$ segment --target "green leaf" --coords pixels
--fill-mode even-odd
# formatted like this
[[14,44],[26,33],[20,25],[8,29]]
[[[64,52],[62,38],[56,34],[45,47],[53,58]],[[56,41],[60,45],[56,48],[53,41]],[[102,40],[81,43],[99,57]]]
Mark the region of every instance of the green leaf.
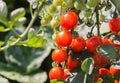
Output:
[[45,40],[43,36],[38,36],[34,35],[34,36],[30,38],[23,42],[20,43],[23,44],[25,46],[38,48],[46,45],[47,41],[46,38]]
[[7,29],[2,26],[0,26],[0,32],[6,32],[10,30],[8,29]]
[[43,83],[47,80],[47,76],[46,72],[44,72],[40,70],[38,71],[37,69],[37,72],[33,73],[29,75],[29,74],[26,75],[21,73],[21,70],[18,68],[14,68],[16,67],[7,64],[1,63],[0,64],[0,75],[1,75],[12,80],[17,80],[15,81],[21,82],[32,83],[30,82],[34,83],[38,83],[37,82]]
[[117,54],[116,50],[112,45],[108,44],[104,44],[97,47],[97,52],[105,57],[109,59],[114,59]]
[[[84,83],[86,73],[81,71],[81,72],[78,73],[73,79],[70,83]],[[87,74],[86,83],[93,83],[93,79],[92,76]],[[69,83],[69,82],[68,81],[68,83]]]
[[111,1],[115,6],[119,12],[120,14],[120,3],[117,2],[120,2],[120,0],[111,0]]
[[92,58],[87,58],[82,62],[81,67],[81,69],[85,72],[90,75],[92,73],[94,66],[94,62]]
[[50,80],[50,83],[65,83],[65,81],[59,80]]
[[120,36],[118,35],[116,35],[112,37],[112,42],[115,44],[120,45]]
[[120,69],[114,76],[114,77],[116,80],[120,80]]
[[19,18],[20,20],[20,18],[25,16],[25,12],[26,13],[24,8],[18,8],[14,10],[10,13],[10,17],[12,21],[18,21]]
[[4,79],[1,75],[0,78],[0,83],[9,83],[9,82],[5,77]]
[[2,41],[0,41],[0,46],[4,45],[4,42]]

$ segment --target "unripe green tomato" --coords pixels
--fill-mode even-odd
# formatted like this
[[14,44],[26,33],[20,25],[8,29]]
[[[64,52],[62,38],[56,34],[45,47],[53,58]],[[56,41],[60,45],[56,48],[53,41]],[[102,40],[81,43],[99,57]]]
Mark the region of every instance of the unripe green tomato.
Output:
[[102,22],[106,21],[105,20],[105,16],[102,14],[99,15],[99,20]]
[[25,9],[23,8],[18,8],[14,10],[13,10],[10,15],[11,20],[17,21],[17,20],[25,15]]
[[60,23],[58,18],[53,18],[50,23],[50,24],[53,28],[57,28],[58,27]]
[[61,0],[53,0],[53,4],[57,6],[58,6],[62,5],[63,1]]
[[65,3],[64,3],[60,6],[58,6],[58,10],[62,12],[62,13],[66,12],[67,7]]
[[87,0],[87,5],[90,7],[94,7],[102,0]]
[[1,0],[0,1],[0,19],[6,19],[8,12],[7,6],[5,2]]
[[74,3],[74,5],[75,9],[80,10],[84,9],[85,7],[85,5],[83,1],[81,0],[76,0]]
[[19,19],[18,20],[15,24],[15,26],[19,27],[23,26],[23,23],[24,25],[26,21],[26,17],[23,17]]
[[85,9],[84,12],[83,12],[85,17],[87,18],[91,16],[92,12],[92,10],[90,9]]
[[68,8],[73,8],[74,6],[74,0],[67,0],[66,3]]
[[40,21],[42,26],[44,26],[48,25],[48,21],[43,18],[44,19],[40,19],[42,20]]
[[47,13],[46,13],[43,18],[49,22],[52,20],[52,15],[51,15]]
[[56,12],[57,9],[55,5],[51,5],[49,6],[47,11],[52,14]]

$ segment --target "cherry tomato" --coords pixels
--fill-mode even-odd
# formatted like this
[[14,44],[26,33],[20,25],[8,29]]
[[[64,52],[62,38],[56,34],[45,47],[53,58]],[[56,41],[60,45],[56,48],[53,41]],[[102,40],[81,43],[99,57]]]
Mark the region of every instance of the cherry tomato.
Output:
[[85,7],[85,3],[81,0],[76,0],[74,3],[74,5],[75,9],[80,10],[84,9]]
[[51,27],[55,28],[59,27],[59,19],[56,17],[57,18],[53,18],[50,23]]
[[55,40],[58,46],[63,46],[64,47],[70,45],[72,41],[72,34],[70,32],[66,30],[63,30],[59,32],[56,34]]
[[92,9],[85,9],[84,12],[84,17],[86,17],[86,18],[90,17],[92,13]]
[[105,38],[102,40],[103,44],[111,44],[109,39],[107,38]]
[[63,78],[65,79],[70,75],[68,74],[70,70],[66,68],[64,70],[64,74]]
[[119,32],[120,30],[120,17],[116,18],[112,18],[109,22],[109,27],[111,31],[115,32]]
[[112,66],[110,66],[110,69],[109,69],[112,76],[114,76],[120,69],[120,68],[116,68]]
[[73,39],[72,38],[71,46],[70,44],[71,49],[75,52],[79,52],[83,50],[84,50],[86,43],[86,42],[83,37],[79,36],[80,37],[77,37]]
[[55,12],[56,12],[57,9],[55,5],[50,5],[49,7],[48,5],[48,10],[47,11],[52,14]]
[[57,6],[63,5],[62,4],[63,1],[61,0],[53,0],[53,4]]
[[96,51],[96,48],[100,45],[102,44],[102,40],[101,37],[97,36],[94,36],[90,38],[86,41],[86,46],[89,51],[92,52]]
[[74,28],[75,28],[76,24],[77,26],[78,21],[78,17],[76,13],[75,12],[71,12],[69,11],[61,15],[60,20],[60,24],[62,27],[63,28],[68,29],[66,30],[70,30]]
[[119,81],[118,80],[114,80],[114,83],[119,83]]
[[100,76],[101,75],[105,75],[110,76],[111,75],[109,70],[106,68],[100,68],[99,71]]
[[73,8],[74,6],[74,0],[66,0],[67,7],[69,8]]
[[64,72],[62,68],[60,67],[54,67],[50,70],[49,75],[50,80],[55,80],[55,79],[59,80],[63,79]]
[[94,7],[102,0],[87,0],[87,5],[90,7]]
[[68,69],[72,70],[72,69],[81,65],[81,63],[80,59],[73,61],[72,56],[71,54],[70,56],[69,54],[67,63]]
[[55,49],[52,53],[52,60],[55,62],[60,63],[66,60],[67,56],[67,51],[66,50],[62,48],[57,48],[59,49]]

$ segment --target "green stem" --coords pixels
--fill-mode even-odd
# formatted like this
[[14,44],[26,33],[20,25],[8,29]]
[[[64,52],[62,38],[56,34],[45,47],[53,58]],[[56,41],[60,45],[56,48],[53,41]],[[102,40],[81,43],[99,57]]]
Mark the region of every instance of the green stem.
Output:
[[87,72],[84,77],[84,79],[83,83],[86,83],[87,79]]
[[97,35],[100,36],[100,28],[99,24],[100,26],[99,17],[99,3],[96,7],[95,11],[96,13],[96,19],[97,31]]
[[11,46],[13,46],[17,44],[28,32],[29,30],[32,26],[35,21],[36,17],[37,17],[39,12],[42,8],[43,4],[39,7],[41,8],[39,9],[35,12],[34,13],[34,14],[29,24],[26,29],[23,33],[24,34],[21,34],[19,38],[18,38],[13,42],[9,45],[8,44],[4,46],[1,48],[0,47],[0,51],[1,51],[5,50]]

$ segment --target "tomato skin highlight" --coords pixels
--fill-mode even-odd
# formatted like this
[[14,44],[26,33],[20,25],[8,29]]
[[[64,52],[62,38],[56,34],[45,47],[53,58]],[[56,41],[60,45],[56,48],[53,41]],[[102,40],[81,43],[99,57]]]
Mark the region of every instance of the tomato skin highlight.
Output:
[[60,63],[66,60],[67,56],[67,51],[65,49],[59,48],[60,49],[55,49],[52,53],[52,60],[55,62]]
[[70,45],[72,41],[72,35],[69,31],[65,30],[63,30],[59,32],[56,34],[55,40],[57,45],[60,46],[64,47]]
[[54,67],[50,70],[49,75],[50,80],[55,80],[55,79],[59,80],[63,79],[64,72],[62,68],[60,67]]
[[73,27],[74,29],[78,22],[78,17],[76,13],[68,11],[69,12],[65,12],[65,13],[61,15],[60,20],[60,24],[62,27],[63,28],[69,30],[73,29]]
[[109,22],[109,27],[112,32],[119,32],[120,30],[120,17],[116,18],[112,18]]
[[79,52],[83,50],[84,50],[86,43],[86,42],[83,37],[79,36],[80,37],[77,37],[73,39],[72,38],[71,46],[70,44],[71,49],[75,52]]
[[90,37],[86,42],[86,46],[89,51],[92,52],[96,51],[96,48],[100,45],[102,44],[102,40],[101,37],[97,36],[92,36],[94,37]]

